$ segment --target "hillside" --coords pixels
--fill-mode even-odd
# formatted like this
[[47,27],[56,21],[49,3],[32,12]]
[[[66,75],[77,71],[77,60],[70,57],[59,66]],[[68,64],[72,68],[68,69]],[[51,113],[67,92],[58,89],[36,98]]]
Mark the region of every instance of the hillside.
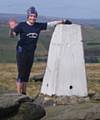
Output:
[[[83,41],[85,57],[85,61],[89,63],[96,63],[100,62],[100,20],[96,19],[70,19],[73,23],[80,24],[81,24],[82,28]],[[0,14],[0,62],[9,62],[11,63],[16,61],[15,58],[15,49],[17,41],[17,38],[11,39],[10,37],[9,39],[8,33],[9,31],[7,23],[10,18],[14,18],[18,20],[16,21],[24,21],[26,18],[27,17],[23,14]],[[35,56],[36,56],[35,59],[37,61],[46,61],[47,59],[48,52],[50,40],[53,32],[53,29],[51,29],[44,32],[42,32],[39,38],[39,39]],[[50,17],[40,16],[38,17],[38,21],[43,21],[41,22],[56,20],[61,18]]]
[[[91,63],[96,62],[96,63],[100,61],[100,30],[94,27],[90,26],[82,26],[83,41],[85,57],[86,62]],[[9,31],[8,26],[4,24],[1,24],[0,29],[0,62],[7,62],[11,63],[16,61],[15,58],[15,50],[17,41],[17,37],[13,39],[14,38],[9,38],[9,34],[8,36]],[[38,61],[46,61],[47,59],[48,52],[50,40],[53,32],[53,29],[49,29],[49,30],[42,32],[39,38],[39,39],[36,52],[35,57],[36,55],[35,60]]]

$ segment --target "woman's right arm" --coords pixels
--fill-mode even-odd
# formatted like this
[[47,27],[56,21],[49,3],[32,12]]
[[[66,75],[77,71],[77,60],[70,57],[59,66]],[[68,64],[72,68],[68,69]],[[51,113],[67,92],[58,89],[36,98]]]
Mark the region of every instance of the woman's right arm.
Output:
[[69,20],[66,20],[65,18],[65,20],[53,21],[47,23],[47,28],[54,27],[59,24],[69,24],[69,25],[73,23]]

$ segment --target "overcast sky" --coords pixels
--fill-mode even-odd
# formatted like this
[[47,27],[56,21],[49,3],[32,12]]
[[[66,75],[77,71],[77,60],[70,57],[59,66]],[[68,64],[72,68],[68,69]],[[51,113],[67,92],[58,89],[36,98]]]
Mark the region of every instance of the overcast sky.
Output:
[[76,18],[99,18],[100,20],[100,0],[0,0],[0,13],[26,13],[27,8],[29,8],[31,6],[35,6],[39,14],[39,15],[50,16],[59,17]]

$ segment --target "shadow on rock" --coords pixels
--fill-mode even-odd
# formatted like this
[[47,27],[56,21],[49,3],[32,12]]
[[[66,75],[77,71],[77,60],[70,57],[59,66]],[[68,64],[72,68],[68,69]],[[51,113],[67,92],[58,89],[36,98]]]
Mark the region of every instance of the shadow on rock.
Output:
[[0,97],[0,120],[39,120],[43,117],[44,117],[46,113],[43,107],[40,105],[34,103],[34,99],[31,98],[31,97],[23,95],[21,95],[14,93],[8,93],[6,94],[2,94]]

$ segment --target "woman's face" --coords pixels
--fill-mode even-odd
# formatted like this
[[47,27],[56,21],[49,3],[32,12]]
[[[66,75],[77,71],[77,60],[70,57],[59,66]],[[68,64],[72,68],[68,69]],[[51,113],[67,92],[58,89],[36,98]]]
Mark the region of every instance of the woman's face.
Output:
[[36,22],[37,16],[37,15],[32,13],[32,14],[29,15],[28,18],[27,18],[29,23],[34,24]]

